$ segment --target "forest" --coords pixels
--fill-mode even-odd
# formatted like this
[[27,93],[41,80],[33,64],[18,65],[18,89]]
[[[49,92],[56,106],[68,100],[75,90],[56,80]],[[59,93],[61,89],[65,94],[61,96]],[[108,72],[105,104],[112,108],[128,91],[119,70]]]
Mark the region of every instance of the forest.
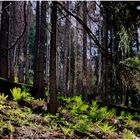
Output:
[[140,139],[140,1],[96,1],[0,1],[0,139]]

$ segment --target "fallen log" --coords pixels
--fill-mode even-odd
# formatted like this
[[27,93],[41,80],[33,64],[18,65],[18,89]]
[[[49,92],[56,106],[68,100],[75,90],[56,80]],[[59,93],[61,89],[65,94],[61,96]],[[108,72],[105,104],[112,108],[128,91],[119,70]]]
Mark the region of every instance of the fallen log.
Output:
[[102,102],[99,102],[98,100],[97,104],[101,107],[107,106],[108,110],[110,110],[114,108],[116,111],[117,115],[120,115],[121,111],[123,111],[133,114],[137,113],[140,114],[140,109],[131,107],[124,106],[113,104],[106,104]]
[[6,96],[7,94],[10,99],[12,96],[12,95],[10,91],[10,89],[13,89],[14,87],[21,88],[24,86],[25,88],[29,89],[30,94],[34,97],[35,97],[36,89],[35,87],[27,85],[22,83],[18,83],[5,79],[0,77],[0,93],[4,93]]

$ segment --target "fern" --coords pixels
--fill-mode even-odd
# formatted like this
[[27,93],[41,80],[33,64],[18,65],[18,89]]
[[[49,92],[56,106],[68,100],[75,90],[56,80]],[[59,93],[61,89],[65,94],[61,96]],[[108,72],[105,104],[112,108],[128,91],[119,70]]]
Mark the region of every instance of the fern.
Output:
[[112,133],[116,130],[114,126],[113,125],[109,125],[108,122],[104,122],[106,123],[99,123],[99,126],[98,126],[104,133],[108,133],[108,134]]
[[70,127],[64,127],[61,125],[59,125],[61,130],[65,136],[68,136],[73,134],[73,132]]
[[122,133],[122,137],[125,139],[133,139],[135,135],[134,134],[132,131],[125,129],[124,129]]
[[21,91],[21,88],[15,88],[17,87],[13,88],[14,89],[10,90],[12,94],[13,98],[13,100],[19,102],[19,101],[25,99],[23,100],[27,100],[30,101],[34,99],[35,98],[31,97],[31,95],[26,91],[25,90]]
[[18,102],[18,100],[19,102],[22,98],[21,88],[15,88],[17,87],[13,88],[13,90],[10,90],[12,94],[13,98],[13,100]]
[[5,96],[4,93],[0,93],[0,100],[6,100],[8,97],[8,95]]

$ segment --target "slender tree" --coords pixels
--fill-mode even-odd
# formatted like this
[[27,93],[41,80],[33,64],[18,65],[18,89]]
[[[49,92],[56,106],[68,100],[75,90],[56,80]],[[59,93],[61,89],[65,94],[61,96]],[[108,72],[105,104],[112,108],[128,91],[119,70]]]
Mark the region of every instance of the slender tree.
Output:
[[[70,24],[69,17],[70,16],[66,17],[65,24],[65,33],[64,44],[65,48],[64,63],[64,93],[66,97],[67,95],[69,91],[68,92],[68,87],[69,73],[69,62],[70,56],[69,55],[70,51],[69,53],[70,47]],[[68,1],[67,0],[66,4],[65,4],[67,9],[69,9],[70,2]]]
[[[82,44],[82,40],[81,38],[82,34],[81,36],[82,33],[80,29],[81,28],[82,28],[78,21],[76,21],[76,28],[77,26],[76,31],[75,38],[76,38],[75,53],[75,83],[74,81],[75,85],[75,92],[74,90],[75,95],[80,95],[82,92],[82,86],[81,88],[82,82],[82,64],[81,60],[82,62],[82,56],[81,58],[82,54],[82,46],[81,48]],[[82,16],[82,12],[81,7],[77,7],[77,17],[81,17]]]
[[[87,86],[88,86],[87,83],[87,77],[88,79],[87,74],[87,36],[86,31],[87,30],[83,29],[83,86],[82,84],[83,88],[83,95],[86,100],[87,98],[87,93],[88,95]],[[85,0],[83,3],[83,20],[86,25],[87,25],[87,3]]]

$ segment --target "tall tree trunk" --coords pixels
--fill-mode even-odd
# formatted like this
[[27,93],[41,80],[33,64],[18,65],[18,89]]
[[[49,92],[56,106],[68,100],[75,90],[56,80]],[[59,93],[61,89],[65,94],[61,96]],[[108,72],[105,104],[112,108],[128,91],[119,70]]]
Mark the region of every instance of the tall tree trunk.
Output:
[[[102,92],[101,90],[102,94],[102,98],[104,103],[108,104],[108,62],[106,58],[107,57],[102,56],[101,60],[102,62],[102,84],[101,88],[102,86]],[[106,15],[104,16],[103,25],[103,33],[102,44],[105,50],[107,51],[108,49],[108,32],[106,20]]]
[[50,48],[50,68],[49,83],[49,107],[48,105],[49,111],[50,113],[55,114],[57,111],[57,85],[56,81],[57,83],[56,76],[56,32],[57,16],[57,3],[54,1],[52,2],[51,11],[52,9],[51,14],[51,33]]
[[[24,76],[25,72],[25,59],[26,55],[25,57],[26,53],[25,54],[26,50],[26,46],[25,42],[26,42],[25,34],[24,33],[23,37],[21,37],[18,43],[18,49],[19,47],[18,52],[19,50],[18,55],[19,53],[18,62],[18,80],[20,83],[24,83],[25,81],[25,74]],[[19,25],[20,33],[22,30],[22,33],[26,25],[25,25],[26,23],[25,22],[26,14],[25,16],[26,12],[25,14],[26,10],[26,2],[21,1],[21,2],[18,3],[19,18],[20,20],[18,21],[20,21]]]
[[75,43],[74,39],[75,41],[74,32],[75,34],[74,29],[75,28],[72,28],[71,33],[71,55],[70,68],[71,79],[70,86],[70,95],[73,96],[74,94],[74,84],[75,72],[74,74],[75,70],[75,59],[74,55],[75,49],[74,50]]
[[38,49],[37,50],[38,47],[39,33],[40,19],[39,20],[40,14],[40,5],[38,0],[36,3],[36,27],[35,40],[35,45],[34,43],[35,47],[35,51],[34,64],[33,62],[34,68],[34,86],[38,85],[37,84],[36,81],[37,83],[37,78],[36,73],[37,75],[36,71],[37,73],[37,62],[36,64],[37,59]]
[[1,31],[1,22],[2,10],[2,3],[4,2],[0,1],[0,33]]
[[33,12],[31,5],[31,3],[27,3],[26,19],[27,24],[26,27],[26,35],[25,33],[26,43],[25,41],[26,47],[25,46],[26,50],[25,48],[26,53],[25,51],[26,56],[25,61],[25,83],[28,84],[32,84],[28,81],[32,80],[30,75],[32,74],[29,73],[29,69],[31,69],[30,65],[31,61],[29,56],[30,54],[30,45],[33,41],[31,43],[30,37],[31,37],[33,22],[34,17]]
[[[88,79],[87,74],[87,36],[86,31],[87,30],[83,29],[83,86],[82,84],[83,88],[83,95],[85,99],[87,99],[87,95],[88,93],[87,88],[88,90],[87,85],[88,87],[87,82],[87,77]],[[86,25],[87,25],[87,3],[85,0],[83,3],[83,20]]]
[[44,53],[45,49],[45,43],[46,39],[45,41],[46,29],[46,3],[47,2],[43,1],[41,3],[41,13],[39,17],[38,16],[39,20],[39,26],[37,30],[39,30],[38,40],[37,44],[37,48],[36,69],[35,74],[36,72],[36,80],[35,82],[37,90],[36,95],[37,98],[43,98],[45,96],[44,93],[44,87],[45,89],[44,85],[45,87],[44,82],[44,67],[45,69],[44,65],[45,55]]
[[[97,88],[97,92],[100,97],[101,97],[101,93],[102,81],[101,77],[102,73],[102,61],[101,60],[102,56],[100,51],[99,53],[98,56],[99,54],[98,59],[98,77]],[[100,20],[99,24],[98,29],[99,27],[99,39],[98,37],[99,41],[100,45],[102,41],[101,42],[102,36],[102,29],[101,24],[102,24]]]
[[[76,35],[75,39],[76,38],[75,53],[75,80],[74,84],[75,82],[75,87],[74,94],[76,95],[80,95],[82,92],[82,65],[81,60],[82,62],[82,56],[81,58],[82,54],[82,47],[80,46],[82,46],[81,42],[82,44],[81,35],[81,31],[80,33],[79,28],[81,28],[80,23],[79,25],[78,21],[76,21],[76,27],[77,27],[76,31]],[[82,15],[81,12],[82,10],[78,7],[77,11],[77,15],[78,17]]]
[[[64,63],[64,95],[67,96],[69,91],[68,90],[68,86],[69,74],[68,76],[69,72],[69,57],[70,59],[69,54],[70,42],[69,44],[70,40],[70,23],[68,18],[70,17],[68,15],[65,21],[65,33],[64,44],[65,48]],[[67,9],[69,9],[69,3],[71,2],[67,1],[66,4],[65,3]]]
[[[20,29],[22,22],[23,16],[22,18],[23,10],[22,11],[21,7],[24,8],[21,5],[25,2],[13,1],[9,7],[10,11],[9,12],[9,23],[10,21],[9,28],[9,47],[11,47],[12,46],[23,31]],[[20,54],[19,53],[20,47],[21,46],[25,43],[22,42],[22,44],[20,43],[19,42],[21,38],[22,40],[22,36],[18,41],[13,48],[8,51],[9,67],[8,78],[13,81],[15,80],[15,77],[18,81],[18,73],[19,69],[18,64]],[[20,46],[18,45],[20,44]]]
[[0,40],[0,77],[6,78],[7,80],[8,76],[8,47],[9,31],[9,19],[8,10],[5,9],[5,7],[9,5],[10,2],[6,1],[3,1],[2,6],[2,12],[3,10],[1,20],[1,25]]

